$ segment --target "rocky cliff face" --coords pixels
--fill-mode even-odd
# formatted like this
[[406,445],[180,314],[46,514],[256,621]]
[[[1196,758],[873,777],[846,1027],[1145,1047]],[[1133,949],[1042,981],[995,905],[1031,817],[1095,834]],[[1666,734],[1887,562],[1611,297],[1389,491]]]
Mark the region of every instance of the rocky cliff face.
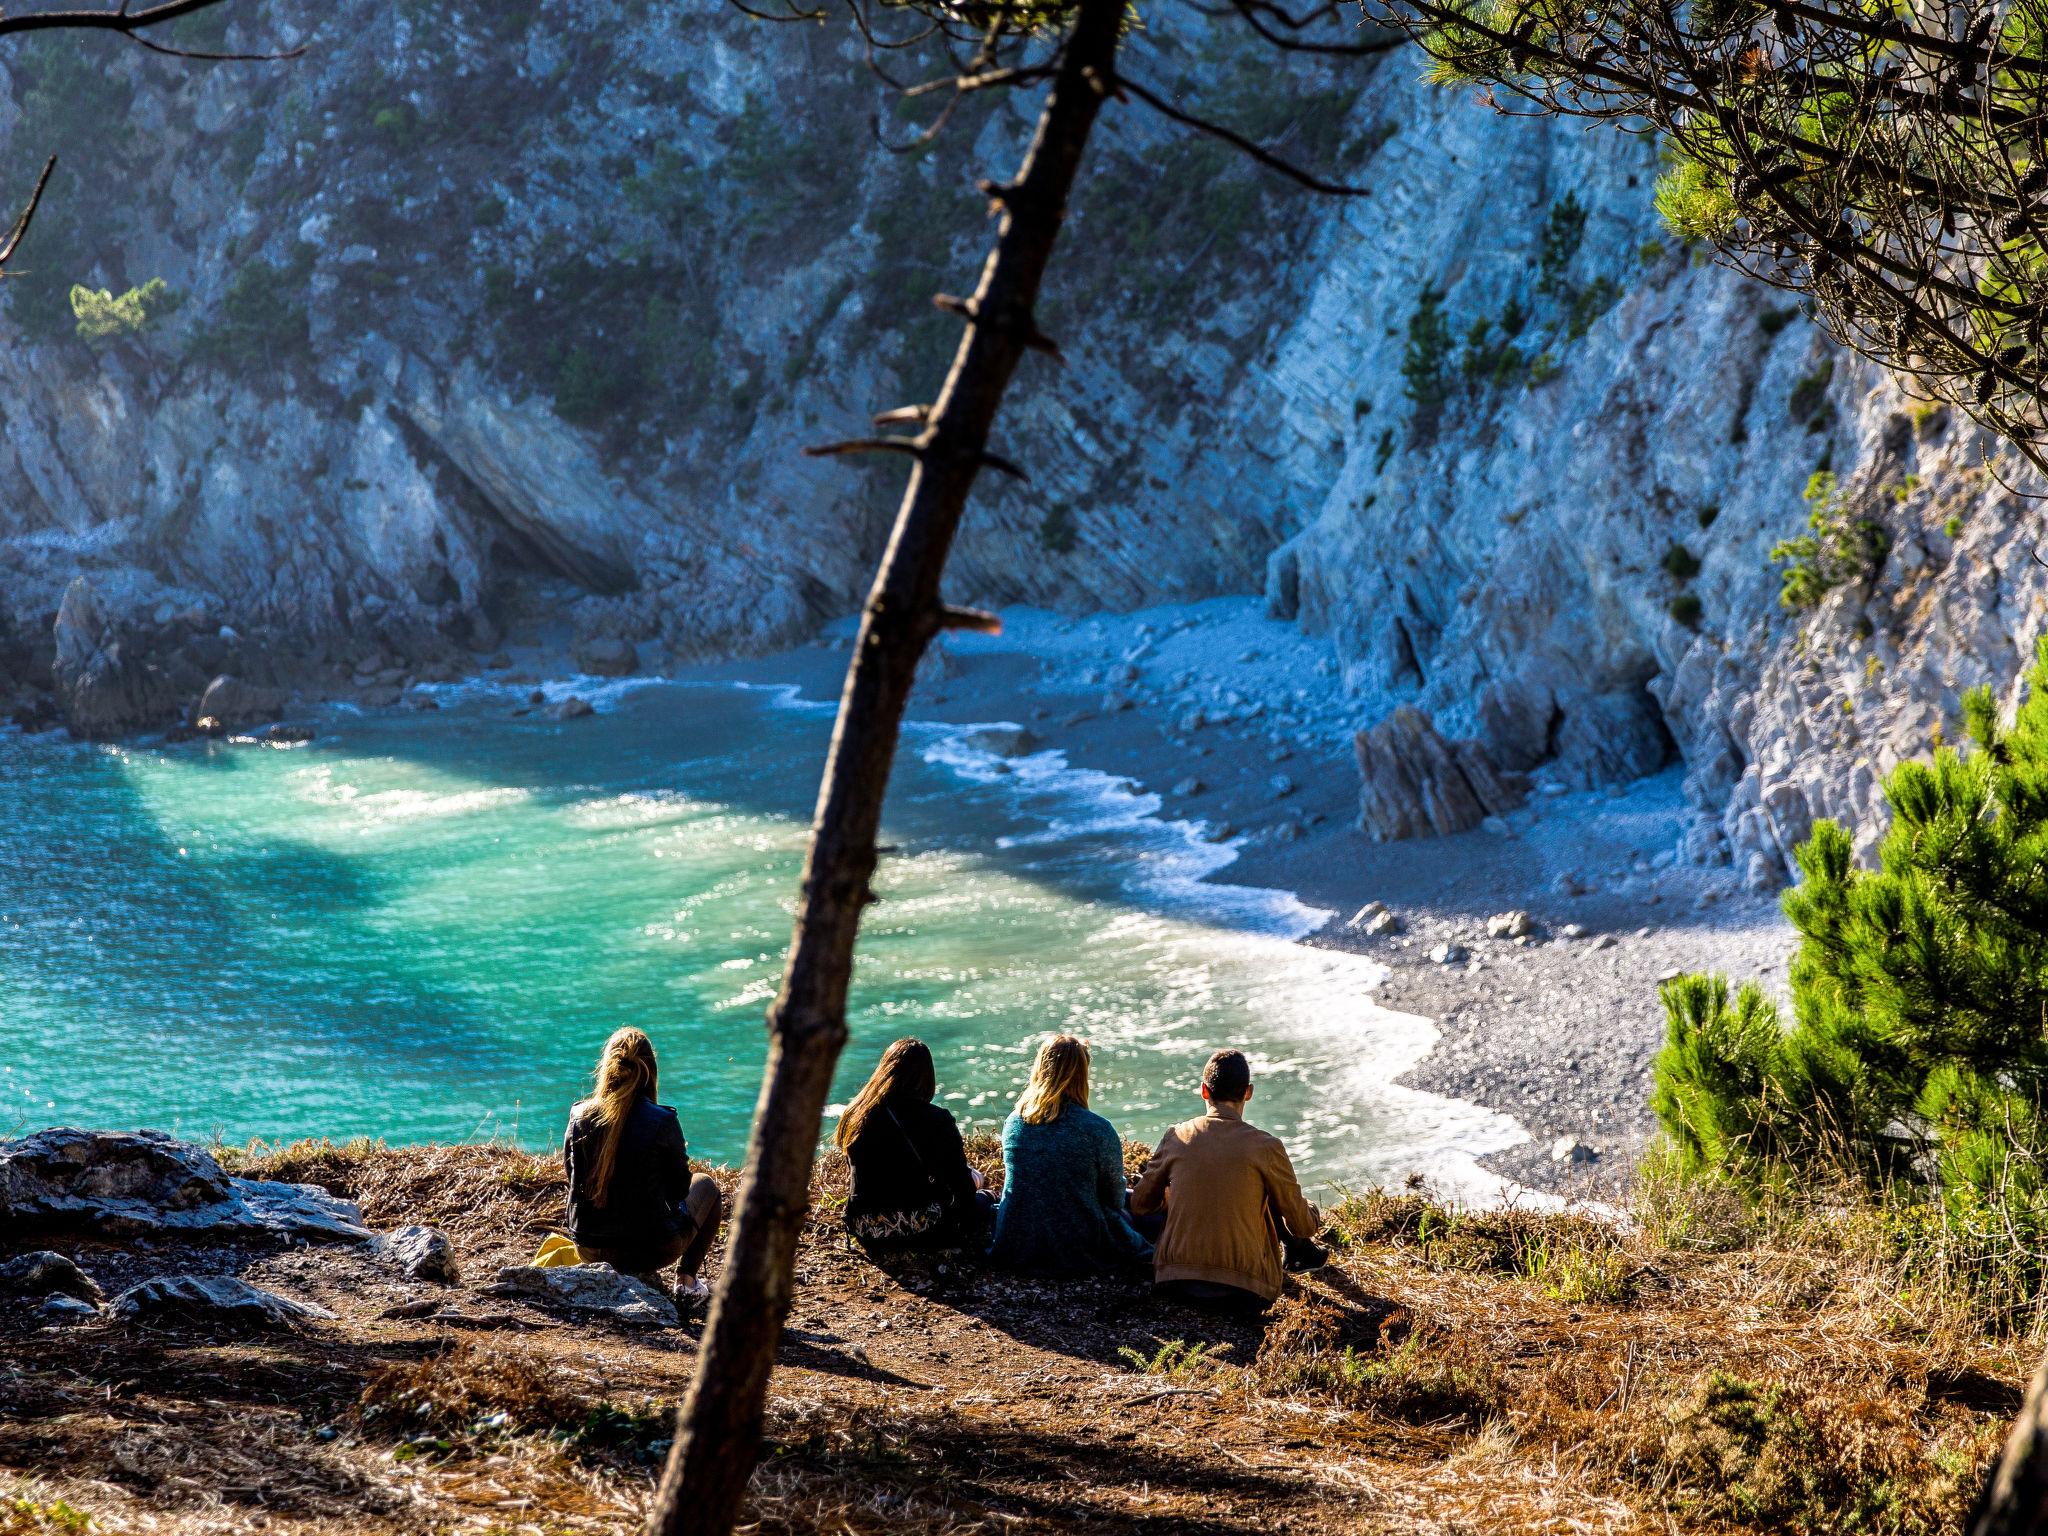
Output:
[[[797,446],[860,431],[869,411],[930,397],[958,331],[928,297],[970,287],[987,227],[971,179],[1012,164],[1030,124],[1028,100],[976,100],[931,148],[891,153],[923,125],[865,74],[845,34],[630,0],[405,0],[369,9],[272,0],[188,20],[193,46],[309,46],[295,64],[200,66],[105,43],[41,40],[0,57],[0,165],[65,155],[0,324],[0,661],[25,684],[76,687],[83,666],[129,725],[227,667],[261,681],[338,686],[459,670],[507,633],[619,637],[679,657],[777,647],[859,602],[901,471],[803,459]],[[1413,56],[1295,73],[1225,37],[1154,28],[1139,45],[1143,77],[1371,193],[1318,201],[1132,108],[1114,112],[1063,249],[1045,313],[1069,366],[1031,365],[1002,428],[1032,482],[989,486],[954,560],[956,598],[1089,609],[1254,590],[1334,641],[1367,729],[1411,705],[1474,772],[1613,782],[1683,755],[1702,821],[1693,852],[1775,867],[1815,813],[1868,808],[1877,772],[1927,742],[1959,684],[2010,675],[2048,584],[2022,533],[2030,513],[1984,469],[1982,445],[1833,351],[1774,297],[1679,250],[1655,225],[1649,143],[1573,125],[1507,120],[1419,82]],[[1875,516],[1891,549],[1800,613],[1779,609],[1770,547],[1805,527],[1801,490],[1823,465],[1840,477],[1842,517]],[[1397,785],[1376,787],[1388,826],[1407,818]]]

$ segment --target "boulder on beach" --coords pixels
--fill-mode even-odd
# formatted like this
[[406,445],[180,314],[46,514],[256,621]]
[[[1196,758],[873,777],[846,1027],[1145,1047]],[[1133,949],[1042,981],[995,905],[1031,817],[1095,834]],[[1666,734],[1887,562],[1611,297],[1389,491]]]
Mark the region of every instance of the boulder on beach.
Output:
[[1475,741],[1446,742],[1426,713],[1404,704],[1373,728],[1356,733],[1354,747],[1361,778],[1359,827],[1377,842],[1462,832],[1523,804],[1528,783],[1522,775],[1499,769],[1483,745]]
[[631,676],[639,670],[638,652],[633,643],[615,635],[596,635],[577,640],[572,646],[572,660],[580,672],[594,676],[615,677]]
[[1027,756],[1043,750],[1044,743],[1036,734],[1020,726],[1004,724],[982,727],[968,732],[961,738],[966,745],[1005,758]]
[[595,712],[594,706],[582,697],[573,695],[549,706],[548,713],[550,718],[559,721],[573,720],[592,716]]
[[323,1307],[286,1298],[231,1277],[175,1274],[148,1279],[117,1295],[105,1310],[110,1317],[123,1322],[166,1321],[198,1324],[211,1327],[279,1327],[312,1320],[332,1320],[336,1315]]
[[139,653],[135,639],[123,634],[105,612],[91,584],[81,575],[65,591],[55,622],[52,675],[60,710],[70,733],[83,739],[109,739],[174,724],[180,716],[180,690],[172,676]]
[[1530,937],[1534,932],[1534,923],[1526,911],[1513,910],[1491,916],[1486,921],[1486,931],[1489,937],[1500,939],[1518,940]]
[[365,1241],[372,1237],[357,1207],[316,1187],[230,1176],[206,1151],[156,1132],[99,1132],[61,1126],[0,1143],[0,1232],[75,1231],[113,1237],[208,1233],[220,1236]]
[[287,698],[281,691],[249,684],[229,674],[222,674],[212,678],[193,712],[193,726],[204,733],[225,733],[275,721],[282,712]]

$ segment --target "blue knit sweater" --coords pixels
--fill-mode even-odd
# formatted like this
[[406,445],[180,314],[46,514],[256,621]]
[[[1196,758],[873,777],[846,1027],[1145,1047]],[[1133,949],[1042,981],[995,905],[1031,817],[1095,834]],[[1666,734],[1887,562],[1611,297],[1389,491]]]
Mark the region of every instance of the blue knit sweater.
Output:
[[1003,1129],[1005,1181],[989,1258],[1000,1266],[1049,1274],[1084,1274],[1151,1260],[1152,1246],[1135,1230],[1124,1213],[1125,1187],[1120,1137],[1107,1119],[1069,1101],[1053,1121],[1029,1124],[1013,1111]]

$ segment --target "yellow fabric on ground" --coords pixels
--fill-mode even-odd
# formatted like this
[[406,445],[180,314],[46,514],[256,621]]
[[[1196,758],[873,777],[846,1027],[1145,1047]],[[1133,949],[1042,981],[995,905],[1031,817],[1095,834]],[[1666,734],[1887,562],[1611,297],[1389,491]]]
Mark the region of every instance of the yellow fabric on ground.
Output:
[[579,1249],[571,1240],[559,1234],[552,1234],[544,1239],[533,1261],[533,1267],[568,1267],[581,1265],[584,1261]]

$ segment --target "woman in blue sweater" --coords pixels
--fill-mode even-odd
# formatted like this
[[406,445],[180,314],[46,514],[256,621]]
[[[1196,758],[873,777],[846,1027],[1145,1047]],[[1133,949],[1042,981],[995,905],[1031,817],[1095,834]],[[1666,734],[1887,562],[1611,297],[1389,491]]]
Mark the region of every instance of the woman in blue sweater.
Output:
[[989,1258],[1000,1266],[1046,1274],[1077,1275],[1151,1262],[1152,1248],[1125,1216],[1126,1187],[1120,1136],[1108,1120],[1088,1110],[1089,1048],[1081,1039],[1061,1034],[1040,1048],[1029,1083],[1003,1130],[1005,1179]]

